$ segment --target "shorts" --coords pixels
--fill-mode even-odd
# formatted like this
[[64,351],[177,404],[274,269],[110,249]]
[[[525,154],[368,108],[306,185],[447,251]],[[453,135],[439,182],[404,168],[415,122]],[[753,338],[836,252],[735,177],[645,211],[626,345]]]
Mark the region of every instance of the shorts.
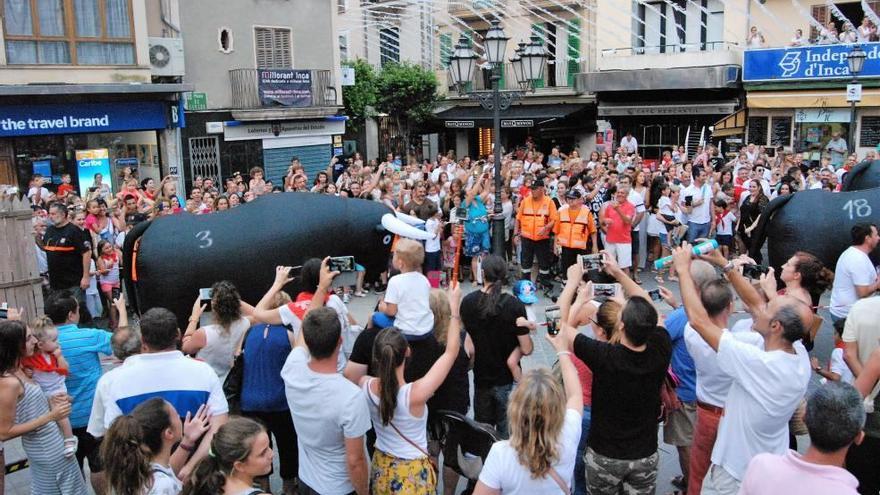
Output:
[[669,244],[668,239],[668,234],[665,232],[660,232],[658,235],[660,241],[662,246],[666,248]]
[[104,471],[103,463],[100,454],[100,449],[103,438],[96,438],[87,432],[85,427],[81,427],[72,429],[74,435],[78,440],[78,445],[76,453],[77,462],[82,470],[83,460],[88,459],[89,465],[89,469],[91,473],[98,473]]
[[634,230],[631,233],[631,252],[638,255],[640,247],[640,231]]
[[696,402],[681,402],[682,407],[671,412],[668,416],[663,428],[663,439],[664,443],[678,447],[690,446],[692,444],[696,419]]
[[533,258],[537,257],[538,261],[539,270],[545,273],[549,273],[553,263],[553,256],[550,239],[533,240],[522,237],[521,240],[521,267],[523,271],[530,271],[533,264]]
[[715,239],[720,246],[726,246],[731,247],[733,244],[733,235],[729,234],[716,234]]
[[442,269],[441,262],[441,251],[434,252],[426,252],[424,262],[424,270],[426,273],[432,271],[438,271]]
[[118,282],[114,283],[102,283],[100,284],[101,292],[103,293],[107,293],[112,291],[112,289],[116,288],[120,288],[120,284],[121,283]]
[[610,254],[615,257],[620,268],[624,269],[632,267],[632,245],[629,243],[616,243],[606,242],[606,251]]
[[465,233],[465,255],[470,257],[477,256],[481,254],[488,254],[490,250],[490,239],[489,232],[488,231],[481,233]]

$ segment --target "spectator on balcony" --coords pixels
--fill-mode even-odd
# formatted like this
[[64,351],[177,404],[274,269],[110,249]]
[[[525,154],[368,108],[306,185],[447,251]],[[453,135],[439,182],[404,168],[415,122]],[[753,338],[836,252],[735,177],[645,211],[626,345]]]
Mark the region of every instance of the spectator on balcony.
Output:
[[839,42],[838,36],[838,32],[834,22],[827,22],[826,27],[821,30],[819,36],[816,41],[817,44],[835,44]]
[[857,29],[858,41],[861,42],[869,42],[877,40],[877,28],[867,17],[863,17],[860,25]]
[[757,26],[753,26],[750,28],[750,32],[747,39],[747,48],[763,48],[765,45],[765,39],[762,33],[758,30]]
[[789,46],[793,47],[797,47],[804,46],[809,44],[809,40],[804,37],[802,29],[796,29],[794,37],[790,40]]
[[859,37],[854,27],[849,21],[844,24],[844,29],[842,33],[840,33],[839,37],[840,43],[853,43],[857,42]]

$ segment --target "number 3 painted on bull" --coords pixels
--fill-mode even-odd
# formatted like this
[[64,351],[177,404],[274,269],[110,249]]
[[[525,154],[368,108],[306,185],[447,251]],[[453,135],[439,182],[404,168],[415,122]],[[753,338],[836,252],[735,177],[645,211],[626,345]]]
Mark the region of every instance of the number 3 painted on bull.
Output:
[[201,242],[199,246],[202,249],[211,247],[213,243],[213,239],[210,237],[212,233],[208,230],[204,231],[200,231],[194,236]]
[[848,210],[850,221],[856,217],[860,218],[869,216],[872,214],[872,210],[867,200],[863,198],[852,200],[846,202],[843,207],[844,210]]

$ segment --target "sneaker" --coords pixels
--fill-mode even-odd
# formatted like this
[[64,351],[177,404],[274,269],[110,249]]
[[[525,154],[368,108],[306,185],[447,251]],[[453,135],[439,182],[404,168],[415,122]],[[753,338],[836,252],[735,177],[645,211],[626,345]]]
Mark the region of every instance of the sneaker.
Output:
[[363,291],[355,291],[353,295],[360,298],[366,297],[367,293]]
[[74,436],[72,437],[68,437],[64,439],[64,457],[70,458],[74,456],[77,450],[78,444],[78,438]]
[[377,294],[385,293],[387,286],[380,284],[376,284],[374,287],[373,292]]

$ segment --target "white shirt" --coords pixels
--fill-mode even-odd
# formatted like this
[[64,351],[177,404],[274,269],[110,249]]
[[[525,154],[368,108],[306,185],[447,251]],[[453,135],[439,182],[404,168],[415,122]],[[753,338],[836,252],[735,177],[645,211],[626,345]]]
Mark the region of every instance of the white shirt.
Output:
[[736,215],[732,211],[728,211],[728,213],[724,215],[719,223],[716,228],[716,233],[720,235],[733,235],[733,226],[736,221]]
[[186,357],[179,350],[139,354],[128,357],[122,365],[103,375],[98,382],[87,431],[95,437],[101,437],[117,417],[131,413],[135,407],[152,397],[161,396],[173,405],[182,418],[189,412],[195,414],[200,406],[207,403],[213,415],[228,414],[229,407],[216,373],[207,363]]
[[637,152],[638,144],[636,138],[632,136],[628,137],[624,136],[620,142],[620,146],[623,147],[626,152],[630,154]]
[[299,478],[318,493],[337,494],[354,492],[354,488],[350,481],[346,461],[345,439],[361,438],[372,426],[365,397],[359,388],[340,374],[326,374],[313,372],[308,366],[309,357],[305,347],[296,347],[289,355],[281,372],[285,385],[285,392],[298,438],[299,466]]
[[[723,408],[732,382],[732,378],[721,370],[717,361],[717,354],[688,322],[685,327],[684,336],[686,347],[695,364],[696,374],[696,390],[697,400],[714,406]],[[739,340],[763,350],[763,338],[755,332],[750,331],[737,333],[725,329],[725,334],[729,333]]]
[[[627,201],[633,204],[635,208],[636,215],[643,213],[647,210],[646,209],[644,201],[644,197],[639,193],[633,189],[630,189],[627,199]],[[632,227],[632,231],[637,232],[640,230],[640,223],[634,223]]]
[[250,327],[250,321],[243,317],[231,323],[228,330],[224,331],[220,324],[210,324],[203,327],[206,343],[196,354],[197,358],[209,364],[215,371],[221,381],[225,380],[233,364],[235,351],[244,334]]
[[397,305],[397,311],[394,326],[400,329],[402,333],[417,336],[425,335],[433,330],[434,318],[429,303],[430,284],[425,276],[419,272],[415,271],[398,274],[394,276],[389,280],[384,300],[385,302]]
[[726,333],[721,336],[717,357],[719,368],[733,379],[725,404],[725,413],[721,420],[715,445],[711,457],[712,463],[721,467],[735,479],[742,480],[750,460],[759,453],[785,454],[788,449],[788,421],[805,395],[812,372],[808,353],[800,342],[793,343],[795,355],[780,350],[767,352],[754,346],[743,343]]
[[[347,308],[342,300],[335,294],[331,294],[325,302],[325,306],[335,310],[339,319],[342,332],[341,334],[344,340],[343,345],[343,349],[349,349],[353,346],[353,342],[346,341],[346,338],[351,338],[350,325]],[[291,302],[286,305],[279,307],[279,315],[283,324],[291,328],[293,333],[295,339],[301,329],[302,323],[300,319],[294,312],[294,307],[298,304],[303,304],[303,313],[307,310],[310,305],[310,300],[301,303]],[[347,360],[344,353],[340,352],[338,356],[337,371],[342,372],[347,364]]]
[[874,283],[877,277],[877,273],[873,264],[867,254],[856,246],[851,246],[842,253],[837,262],[831,296],[831,303],[830,314],[842,318],[847,316],[852,305],[860,299],[854,286],[868,286]]
[[[427,427],[428,410],[426,405],[420,417],[413,416],[410,411],[410,398],[412,383],[408,383],[398,389],[396,406],[393,413],[393,418],[389,425],[383,425],[379,406],[381,399],[368,389],[372,379],[363,384],[362,388],[367,395],[368,407],[376,436],[375,448],[396,458],[413,460],[426,457],[422,451],[412,445],[409,441],[413,442],[426,451],[428,446],[427,435]],[[403,438],[401,434],[405,435],[409,442]]]
[[441,249],[441,235],[437,232],[440,221],[432,217],[427,220],[425,224],[425,229],[429,234],[433,234],[433,237],[425,241],[425,252],[439,252]]
[[[490,488],[501,491],[505,495],[559,495],[561,491],[558,484],[549,475],[538,479],[532,478],[530,471],[520,464],[516,451],[511,447],[508,440],[493,443],[478,480]],[[571,409],[566,409],[563,425],[557,442],[559,450],[559,460],[552,466],[571,489],[578,442],[581,434],[582,413]]]
[[50,197],[50,193],[48,189],[44,187],[37,188],[33,187],[28,190],[27,197],[32,200],[33,200],[38,192],[40,193],[40,202],[46,202]]
[[836,348],[832,350],[830,358],[829,367],[830,371],[839,375],[842,382],[850,384],[854,383],[854,375],[844,360],[844,350],[841,348]]
[[683,205],[685,196],[692,196],[692,205],[702,199],[703,203],[698,206],[693,206],[688,216],[688,222],[692,222],[696,224],[705,224],[711,221],[712,188],[707,182],[701,186],[697,186],[694,182],[681,193],[681,200]]
[[153,482],[147,495],[177,495],[182,491],[183,485],[171,468],[157,463],[151,463],[152,479]]

